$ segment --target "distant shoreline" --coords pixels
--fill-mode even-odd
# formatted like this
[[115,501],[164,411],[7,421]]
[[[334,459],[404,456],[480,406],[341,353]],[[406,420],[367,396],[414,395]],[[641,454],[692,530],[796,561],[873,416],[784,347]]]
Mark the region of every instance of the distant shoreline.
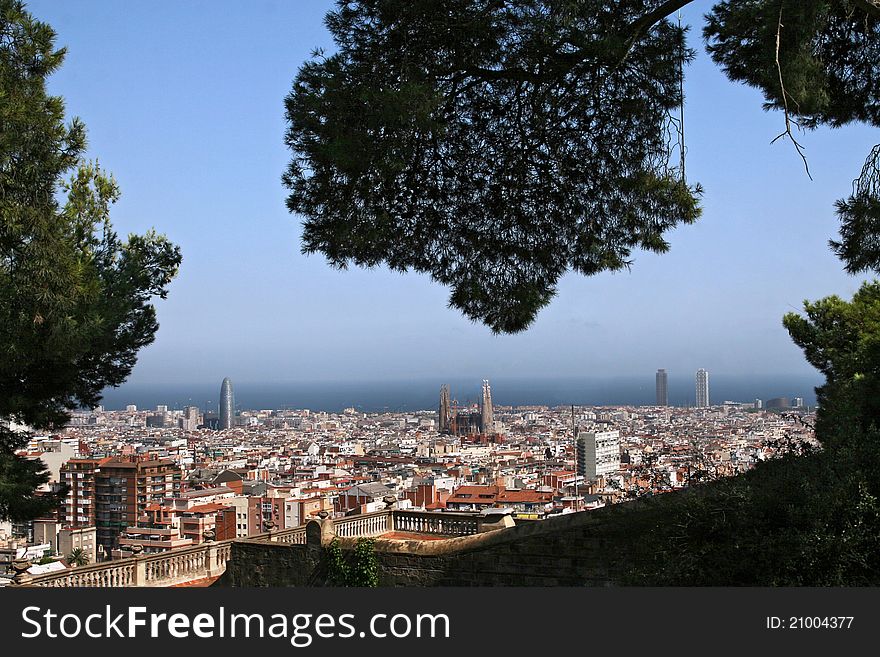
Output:
[[[440,384],[449,383],[452,397],[462,404],[477,403],[482,379],[440,378],[390,381],[253,383],[245,381],[238,382],[232,377],[237,408],[248,410],[273,409],[308,409],[316,411],[337,412],[352,407],[361,412],[412,412],[434,408],[438,405]],[[571,404],[597,406],[650,406],[656,403],[653,374],[649,377],[531,379],[491,378],[493,400],[496,406],[555,406]],[[712,376],[710,371],[710,402],[717,405],[725,401],[750,402],[778,397],[802,397],[807,405],[816,405],[814,388],[822,383],[821,375],[739,376]],[[220,387],[219,379],[215,385],[208,383],[128,384],[116,389],[105,389],[102,404],[106,410],[124,410],[128,404],[135,404],[140,409],[148,409],[164,403],[171,410],[190,405],[216,410]],[[694,376],[680,376],[669,372],[669,404],[676,407],[694,406]]]

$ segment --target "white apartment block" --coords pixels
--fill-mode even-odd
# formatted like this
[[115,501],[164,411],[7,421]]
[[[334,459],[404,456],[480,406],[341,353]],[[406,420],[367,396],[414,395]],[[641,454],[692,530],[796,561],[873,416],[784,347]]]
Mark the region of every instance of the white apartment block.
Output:
[[594,479],[600,476],[620,471],[620,442],[619,431],[590,432],[581,435],[585,448],[585,475],[587,479]]

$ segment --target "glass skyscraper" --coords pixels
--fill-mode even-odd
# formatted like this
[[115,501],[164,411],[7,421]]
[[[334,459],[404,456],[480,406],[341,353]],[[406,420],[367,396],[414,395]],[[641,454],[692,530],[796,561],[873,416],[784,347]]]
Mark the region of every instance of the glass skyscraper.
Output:
[[220,407],[219,426],[220,430],[232,428],[234,424],[234,393],[231,380],[228,377],[223,379],[220,394]]
[[696,407],[707,407],[710,405],[709,398],[709,374],[707,370],[701,368],[696,371]]
[[659,406],[668,406],[668,379],[666,369],[658,369],[656,376],[656,404]]

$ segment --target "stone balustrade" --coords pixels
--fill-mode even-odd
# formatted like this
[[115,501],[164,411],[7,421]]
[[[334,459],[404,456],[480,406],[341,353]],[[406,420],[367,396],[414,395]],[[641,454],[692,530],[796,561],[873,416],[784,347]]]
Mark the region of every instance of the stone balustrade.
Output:
[[306,544],[306,535],[305,524],[298,527],[274,532],[270,535],[265,534],[257,538],[262,538],[265,540],[270,540],[281,543],[290,544]]
[[464,536],[479,533],[482,518],[464,513],[432,513],[405,511],[393,511],[393,531],[405,533],[451,536]]
[[[219,576],[225,571],[234,539],[216,542],[212,541],[155,554],[142,555],[38,575],[21,574],[15,578],[14,583],[34,587],[165,587]],[[330,533],[341,538],[376,537],[393,532],[456,537],[473,535],[489,529],[488,523],[481,517],[465,513],[439,513],[410,511],[386,510],[373,513],[334,519]],[[305,545],[308,541],[306,524],[295,528],[267,532],[248,537],[247,541],[270,542],[294,545]]]
[[338,519],[333,520],[336,536],[347,538],[354,537],[373,537],[394,531],[393,516],[395,512],[381,511],[377,512]]
[[218,542],[210,542],[156,554],[143,555],[78,567],[63,571],[24,577],[22,583],[28,586],[39,587],[165,587],[218,576],[223,573],[230,554],[232,540]]
[[56,572],[25,578],[25,583],[30,586],[49,587],[121,587],[136,586],[138,566],[135,559],[127,559],[114,562],[102,563]]

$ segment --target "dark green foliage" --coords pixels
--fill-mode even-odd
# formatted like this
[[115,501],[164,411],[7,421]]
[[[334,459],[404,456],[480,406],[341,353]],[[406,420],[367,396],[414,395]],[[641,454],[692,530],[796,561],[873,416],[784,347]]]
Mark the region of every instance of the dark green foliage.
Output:
[[840,233],[841,239],[830,243],[835,253],[844,261],[846,270],[852,274],[873,269],[880,272],[880,145],[874,147],[866,162],[860,175],[854,182],[852,195],[846,200],[837,201],[837,213],[841,223]]
[[826,377],[826,382],[816,390],[819,407],[817,412],[816,435],[826,447],[864,442],[869,434],[875,435],[880,423],[880,282],[864,283],[849,303],[833,295],[812,303],[805,302],[805,317],[792,312],[786,315],[783,322],[795,343],[802,348],[808,361]]
[[523,331],[554,295],[557,281],[569,269],[588,275],[629,267],[633,248],[667,251],[666,231],[697,219],[699,189],[688,187],[669,163],[669,113],[680,105],[680,63],[693,55],[684,45],[684,32],[665,19],[639,30],[635,23],[660,3],[643,0],[561,2],[538,0],[513,2],[441,0],[423,4],[397,0],[340,1],[326,22],[339,50],[328,58],[319,53],[301,68],[286,103],[289,126],[285,142],[295,153],[283,180],[290,190],[288,209],[304,216],[303,251],[323,253],[334,267],[387,265],[394,270],[423,272],[451,288],[450,305],[499,332]]
[[374,545],[374,539],[368,538],[358,538],[354,549],[348,560],[342,552],[338,539],[334,539],[325,550],[326,576],[327,585],[335,586],[360,587],[375,587],[379,585],[378,566]]
[[329,585],[334,586],[346,586],[349,579],[349,567],[342,553],[338,539],[334,539],[325,550],[325,559],[327,576],[326,580]]
[[844,261],[846,270],[852,274],[870,270],[880,271],[880,198],[864,195],[860,195],[837,201],[836,206],[837,214],[841,222],[840,241],[832,240],[830,243],[835,254]]
[[[96,166],[80,160],[85,147],[85,129],[77,119],[65,126],[63,99],[46,95],[45,80],[61,63],[65,51],[54,49],[54,33],[50,27],[31,18],[17,0],[0,0],[0,419],[46,431],[65,423],[72,408],[97,405],[103,387],[120,385],[132,370],[138,349],[152,342],[158,327],[151,297],[164,297],[181,259],[178,248],[156,233],[119,239],[109,222],[109,210],[120,194],[115,181]],[[47,480],[40,463],[23,461],[13,452],[27,441],[27,434],[13,431],[0,422],[0,517],[28,520],[54,506],[52,497],[34,498],[34,488]]]
[[0,427],[0,516],[16,520],[27,520],[39,517],[56,506],[58,499],[52,496],[35,496],[34,492],[37,487],[48,482],[49,474],[45,470],[45,465],[41,460],[25,459],[15,455],[14,451],[21,447],[26,438],[20,434],[13,433]]
[[377,587],[379,583],[378,567],[374,544],[374,539],[368,538],[358,538],[356,544],[354,555],[354,562],[350,571],[349,586],[368,587]]
[[637,519],[643,548],[633,562],[626,584],[664,586],[880,586],[880,453],[876,437],[866,445],[788,456],[760,464],[747,474],[649,500]]
[[[846,0],[729,0],[716,4],[707,16],[704,31],[708,52],[732,80],[743,82],[761,90],[765,96],[767,109],[782,109],[787,105],[790,113],[803,127],[814,128],[821,124],[839,126],[858,121],[880,126],[880,11],[866,11],[866,3]],[[777,32],[779,36],[779,67],[777,67]],[[787,93],[783,99],[782,85]],[[780,86],[780,67],[783,81]]]

